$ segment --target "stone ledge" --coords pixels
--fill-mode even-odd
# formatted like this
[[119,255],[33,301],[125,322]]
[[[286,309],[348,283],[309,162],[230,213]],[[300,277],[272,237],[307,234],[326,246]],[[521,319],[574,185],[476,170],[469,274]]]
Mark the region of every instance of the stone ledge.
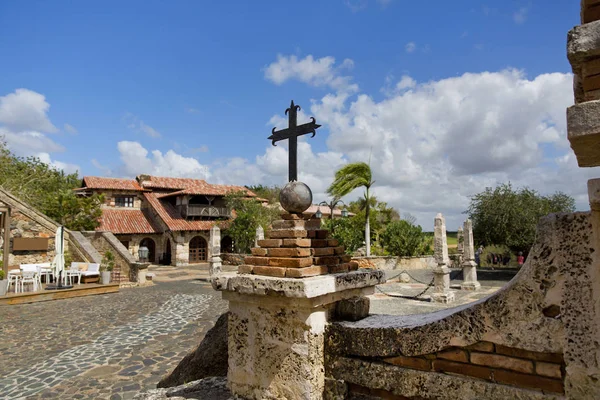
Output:
[[567,45],[567,55],[574,72],[577,73],[581,68],[584,61],[590,58],[595,57],[600,55],[600,21],[596,21],[590,23],[574,27],[568,34]]
[[241,294],[248,294],[291,297],[296,298],[313,298],[336,292],[352,289],[356,289],[374,286],[385,282],[385,275],[383,271],[375,270],[360,270],[346,273],[324,275],[302,279],[292,278],[279,278],[257,275],[229,273],[216,276],[211,280],[212,285],[215,290],[237,292]]
[[600,165],[600,155],[597,149],[600,148],[600,101],[590,101],[571,106],[567,110],[567,115],[568,137],[572,148],[576,155],[579,167],[592,167]]

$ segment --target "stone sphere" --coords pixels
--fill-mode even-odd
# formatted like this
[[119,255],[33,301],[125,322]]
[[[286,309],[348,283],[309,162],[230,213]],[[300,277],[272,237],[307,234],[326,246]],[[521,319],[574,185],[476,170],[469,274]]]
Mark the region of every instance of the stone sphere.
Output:
[[285,210],[292,214],[301,214],[311,206],[313,197],[310,188],[304,183],[298,181],[289,182],[281,191],[279,197],[281,205]]

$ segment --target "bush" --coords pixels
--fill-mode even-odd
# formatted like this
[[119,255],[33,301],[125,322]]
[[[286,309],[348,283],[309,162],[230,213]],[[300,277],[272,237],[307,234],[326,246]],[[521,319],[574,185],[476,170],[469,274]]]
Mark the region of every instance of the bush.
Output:
[[431,251],[429,239],[423,233],[421,227],[404,220],[390,222],[381,236],[383,243],[383,247],[391,254],[397,256],[414,256],[426,254]]
[[331,220],[329,219],[323,220],[323,229],[328,229],[331,233],[332,237],[338,240],[345,248],[346,253],[351,254],[359,248],[364,246],[364,219],[356,216],[348,218],[339,218]]
[[102,265],[104,270],[109,272],[113,271],[115,264],[115,258],[113,253],[109,250],[108,250],[103,254]]
[[[508,246],[504,245],[492,245],[484,248],[483,252],[480,256],[480,262],[481,266],[498,268],[503,267],[507,267],[511,264],[504,266],[502,260],[506,256],[510,257],[510,261],[513,267],[516,263],[516,258],[511,252]],[[496,264],[493,264],[493,260],[492,255],[500,255],[501,257],[500,261]]]

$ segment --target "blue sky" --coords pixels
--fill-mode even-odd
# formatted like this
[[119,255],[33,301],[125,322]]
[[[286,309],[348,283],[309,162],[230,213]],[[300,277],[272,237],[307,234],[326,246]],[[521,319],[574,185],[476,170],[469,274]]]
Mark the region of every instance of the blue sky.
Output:
[[[579,206],[585,207],[585,180],[590,170],[579,172],[565,146],[564,109],[573,102],[568,89],[570,74],[565,48],[567,31],[579,23],[579,3],[570,1],[434,2],[357,0],[353,1],[254,2],[144,1],[110,2],[0,2],[0,130],[15,153],[36,155],[69,171],[77,168],[82,175],[132,176],[141,173],[203,177],[212,182],[247,184],[280,184],[286,181],[285,146],[271,150],[267,137],[274,122],[280,127],[283,113],[292,98],[323,125],[315,138],[303,142],[305,177],[320,201],[335,169],[347,161],[366,160],[371,153],[380,197],[401,210],[413,214],[424,226],[441,210],[458,224],[469,196],[488,185],[508,180],[544,191],[562,190],[577,197]],[[480,159],[463,160],[464,155],[481,153],[478,147],[509,130],[515,146],[502,148],[509,140],[498,142],[498,149]],[[449,112],[441,114],[437,103],[458,93],[462,99],[482,98],[464,106],[442,106]],[[454,134],[462,129],[467,143],[459,150]],[[417,194],[436,189],[445,194],[435,199]],[[546,133],[531,133],[547,122]],[[460,116],[471,113],[473,118],[465,120]],[[470,133],[483,120],[488,121]]]

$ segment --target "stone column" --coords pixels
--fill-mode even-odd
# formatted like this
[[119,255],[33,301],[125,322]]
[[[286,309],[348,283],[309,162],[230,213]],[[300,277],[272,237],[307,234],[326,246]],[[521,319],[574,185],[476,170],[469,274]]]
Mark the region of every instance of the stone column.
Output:
[[[383,270],[348,270],[355,267],[343,254],[343,248],[333,239],[327,239],[327,231],[318,229],[319,220],[302,220],[296,216],[288,216],[287,220],[275,221],[267,239],[261,239],[258,248],[252,249],[253,256],[246,257],[246,263],[237,274],[227,272],[212,278],[213,288],[223,291],[223,299],[229,300],[228,341],[229,350],[228,369],[228,386],[234,396],[246,399],[293,399],[322,400],[325,383],[325,327],[334,315],[352,320],[364,318],[369,308],[364,296],[374,293],[375,285],[385,282]],[[345,301],[344,307],[336,306]]]
[[477,279],[477,275],[475,259],[475,254],[473,236],[472,223],[471,219],[467,219],[464,223],[464,259],[462,263],[463,275],[463,281],[461,284],[461,290],[478,290],[481,286]]
[[259,224],[259,226],[256,230],[254,247],[258,247],[258,241],[260,240],[264,240],[264,229]]
[[438,213],[434,221],[434,256],[437,266],[434,270],[434,292],[432,295],[433,300],[444,303],[449,303],[455,300],[454,292],[450,292],[450,271],[448,267],[449,260],[448,253],[446,231],[445,220],[441,213]]
[[220,258],[221,246],[221,239],[220,228],[215,224],[210,230],[209,247],[211,254],[209,269],[210,276],[222,273],[222,259]]
[[464,227],[460,226],[457,231],[457,248],[458,260],[459,264],[463,262],[464,258],[464,239],[463,228]]

